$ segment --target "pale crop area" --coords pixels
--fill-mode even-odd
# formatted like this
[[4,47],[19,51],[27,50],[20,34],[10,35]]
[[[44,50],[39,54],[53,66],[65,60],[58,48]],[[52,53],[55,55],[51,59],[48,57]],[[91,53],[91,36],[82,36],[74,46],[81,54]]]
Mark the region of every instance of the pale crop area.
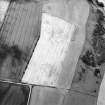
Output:
[[[62,3],[57,3],[52,2],[44,5],[42,16],[41,31],[39,41],[38,41],[31,58],[30,60],[27,68],[24,75],[23,74],[22,82],[33,84],[43,85],[60,87],[61,88],[70,88],[75,71],[76,65],[78,61],[78,58],[82,50],[85,39],[85,29],[86,21],[88,17],[89,10],[89,6],[84,0],[80,0],[80,2],[75,1],[77,0],[72,0],[70,4],[68,3],[66,7],[59,10],[60,7],[62,7]],[[64,10],[61,14],[62,9],[64,9]],[[62,13],[65,13],[63,16]],[[66,12],[66,13],[64,12],[65,10]],[[50,11],[49,9],[50,7]],[[84,12],[84,16],[83,14]]]
[[0,0],[0,21],[2,22],[4,18],[9,5],[9,2],[8,1]]
[[71,24],[57,17],[52,16],[46,13],[43,13],[42,18],[41,33],[40,38],[34,51],[31,59],[22,80],[23,82],[27,82],[33,84],[39,84],[52,85],[56,85],[61,71],[62,71],[62,64],[65,58],[66,54],[67,50],[68,51],[72,36],[75,29],[75,25],[73,24]]

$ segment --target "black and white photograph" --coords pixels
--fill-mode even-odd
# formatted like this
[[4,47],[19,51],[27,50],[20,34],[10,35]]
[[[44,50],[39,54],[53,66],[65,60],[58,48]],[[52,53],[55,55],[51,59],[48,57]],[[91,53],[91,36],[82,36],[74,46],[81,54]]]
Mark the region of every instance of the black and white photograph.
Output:
[[0,105],[105,105],[105,0],[0,0]]

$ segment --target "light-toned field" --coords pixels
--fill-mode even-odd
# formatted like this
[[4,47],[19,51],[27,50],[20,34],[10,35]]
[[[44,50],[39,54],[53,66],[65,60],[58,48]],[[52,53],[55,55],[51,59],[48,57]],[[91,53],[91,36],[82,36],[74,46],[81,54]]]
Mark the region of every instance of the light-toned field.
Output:
[[[23,78],[23,82],[27,82],[28,83],[45,85],[52,86],[69,89],[71,85],[72,81],[75,71],[76,65],[84,44],[86,32],[85,34],[85,27],[88,16],[89,10],[89,6],[86,2],[81,0],[78,2],[74,1],[68,2],[68,3],[70,4],[66,4],[67,2],[60,1],[48,1],[43,4],[43,13],[46,13],[52,16],[51,20],[48,19],[46,24],[48,24],[50,23],[50,25],[45,25],[44,19],[44,17],[42,17],[42,20],[41,35],[43,38],[42,43],[44,40],[45,35],[47,37],[45,38],[50,37],[53,32],[49,29],[52,27],[52,30],[56,31],[56,28],[58,28],[59,30],[60,22],[56,22],[57,20],[55,17],[55,21],[51,23],[49,22],[53,21],[54,16],[59,18],[58,21],[60,21],[60,19],[62,19],[66,22],[72,26],[74,26],[73,31],[73,32],[69,30],[73,30],[72,29],[68,29],[70,32],[64,34],[68,34],[68,36],[72,36],[67,39],[71,38],[65,55],[61,63],[61,67],[57,67],[59,68],[59,70],[55,69],[54,70],[60,73],[52,72],[53,71],[47,64],[47,67],[43,69],[39,69],[40,68],[42,68],[43,68],[40,63],[42,62],[45,64],[44,62],[47,62],[43,59],[40,61],[36,58],[38,55],[39,59],[43,58],[43,57],[48,60],[48,65],[50,61],[50,58],[53,54],[48,57],[46,56],[55,48],[53,48],[54,46],[49,46],[48,41],[44,46],[41,44],[39,45],[41,39],[39,39],[39,42],[35,49],[31,60],[29,64],[28,69],[26,69],[26,73],[24,77]],[[55,37],[55,41],[62,38],[63,41],[64,39],[62,37],[63,34],[59,34],[59,37],[57,37],[58,39]],[[46,52],[46,55],[42,50],[45,47],[44,51],[48,46],[49,52]],[[56,57],[55,64],[58,58],[59,60],[60,58],[61,57]],[[60,49],[58,52],[55,50],[55,53],[57,53],[60,52]],[[66,25],[62,24],[61,24],[62,27]],[[48,77],[48,75],[50,75],[53,77]],[[46,34],[46,30],[48,29],[48,31]],[[37,62],[40,62],[39,63],[39,66],[38,65]],[[53,24],[56,24],[54,27]],[[45,19],[47,19],[47,15],[46,17]],[[56,46],[60,46],[58,45],[60,44],[56,45]],[[37,69],[37,65],[39,67]],[[75,6],[71,6],[74,5],[75,3]],[[57,34],[53,35],[56,36],[56,35]],[[45,30],[42,29],[44,28]],[[62,43],[61,46],[63,45]],[[41,50],[37,50],[38,49],[39,49]],[[84,12],[84,16],[83,14]],[[48,32],[48,36],[47,34]],[[62,50],[64,50],[63,48]],[[45,55],[43,55],[44,53]],[[53,57],[52,59],[54,59]],[[52,39],[53,41],[53,38]]]

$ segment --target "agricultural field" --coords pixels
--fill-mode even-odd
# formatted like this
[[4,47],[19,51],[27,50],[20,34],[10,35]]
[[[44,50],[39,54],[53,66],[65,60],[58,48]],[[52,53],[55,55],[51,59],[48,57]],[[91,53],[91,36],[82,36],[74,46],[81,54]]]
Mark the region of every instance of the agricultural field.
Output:
[[105,14],[104,1],[102,0],[54,0],[0,0],[0,105],[105,105],[104,98],[105,98],[104,91],[105,93],[105,88],[104,84],[105,78],[104,74],[105,70]]

